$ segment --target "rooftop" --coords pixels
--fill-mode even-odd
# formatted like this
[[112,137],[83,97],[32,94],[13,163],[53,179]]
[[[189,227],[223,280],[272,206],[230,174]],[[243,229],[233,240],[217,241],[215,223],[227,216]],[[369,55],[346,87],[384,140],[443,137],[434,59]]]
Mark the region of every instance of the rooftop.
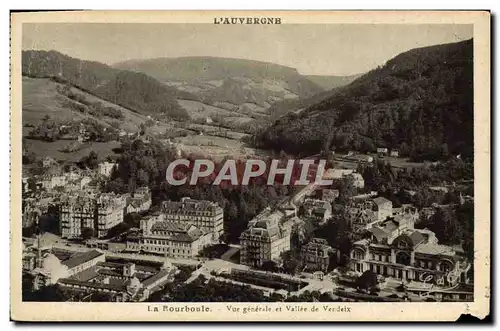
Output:
[[69,269],[71,269],[86,262],[94,259],[104,254],[97,250],[90,250],[92,251],[84,252],[78,252],[72,255],[67,259],[62,262],[62,264],[66,265]]
[[413,244],[416,245],[423,243],[425,240],[424,234],[423,236],[422,233],[418,231],[412,231],[414,232],[409,235],[412,240]]
[[162,278],[170,276],[172,274],[173,270],[169,270],[163,269],[159,271],[159,272],[143,281],[143,285],[146,287],[151,285]]
[[190,225],[186,224],[177,222],[167,221],[162,221],[154,223],[151,229],[153,231],[159,231],[178,232],[184,232],[188,231]]
[[243,237],[248,236],[255,236],[260,237],[263,239],[270,239],[280,234],[280,230],[278,226],[272,226],[274,227],[266,228],[258,228],[252,227],[244,231],[242,234]]
[[393,219],[388,219],[375,225],[374,228],[376,227],[381,229],[385,231],[387,233],[391,233],[399,228],[400,223]]
[[162,204],[162,208],[164,211],[171,212],[181,211],[192,212],[215,211],[222,208],[216,203],[211,201],[203,200],[185,199],[179,202],[169,201],[164,201]]
[[369,231],[373,234],[372,235],[376,237],[378,241],[381,241],[383,239],[388,237],[388,233],[381,228],[377,227],[373,227],[368,230]]
[[387,204],[388,203],[392,204],[393,203],[389,200],[383,197],[378,197],[374,199],[373,198],[373,202],[377,205]]
[[450,256],[450,257],[455,255],[455,252],[453,248],[449,246],[431,243],[427,243],[419,245],[415,248],[415,252],[424,254],[435,255],[443,255]]

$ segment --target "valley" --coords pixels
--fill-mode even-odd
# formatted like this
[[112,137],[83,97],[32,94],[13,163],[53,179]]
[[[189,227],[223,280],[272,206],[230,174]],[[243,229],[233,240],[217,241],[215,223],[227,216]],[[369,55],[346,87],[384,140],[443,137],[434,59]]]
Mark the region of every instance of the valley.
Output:
[[[70,58],[60,53],[27,51],[23,53],[23,135],[29,139],[25,149],[27,153],[48,155],[60,161],[74,161],[95,148],[102,159],[114,155],[113,151],[124,139],[144,135],[157,138],[167,144],[172,145],[185,154],[208,154],[217,159],[229,157],[269,156],[269,152],[257,148],[248,142],[253,135],[270,125],[275,118],[272,111],[274,105],[283,102],[298,102],[302,98],[312,97],[325,92],[324,86],[332,83],[336,86],[349,83],[352,77],[316,77],[322,84],[317,84],[298,73],[295,69],[258,61],[201,57],[190,58],[140,60],[131,60],[111,66]],[[113,132],[109,136],[89,139],[83,131],[95,130]],[[132,88],[138,97],[133,99],[124,91]],[[158,107],[167,107],[158,113]]]
[[[165,58],[126,61],[110,66],[71,58],[56,52],[23,52],[23,135],[29,137],[33,127],[48,118],[53,122],[48,131],[54,131],[54,126],[68,126],[70,133],[56,133],[57,139],[81,139],[75,123],[114,133],[93,140],[119,141],[135,136],[154,137],[174,146],[186,154],[208,154],[218,158],[233,156],[270,155],[282,151],[294,155],[310,155],[332,149],[341,154],[351,150],[366,154],[374,153],[379,146],[400,151],[401,157],[390,162],[399,168],[421,166],[423,161],[437,161],[453,155],[471,157],[472,135],[470,123],[472,119],[471,93],[456,93],[466,88],[471,92],[471,41],[410,50],[390,60],[386,64],[363,75],[341,76],[300,75],[296,69],[265,62],[235,59],[203,57]],[[47,138],[47,128],[43,128],[40,144],[52,139],[53,133]],[[57,155],[64,160],[65,152]]]

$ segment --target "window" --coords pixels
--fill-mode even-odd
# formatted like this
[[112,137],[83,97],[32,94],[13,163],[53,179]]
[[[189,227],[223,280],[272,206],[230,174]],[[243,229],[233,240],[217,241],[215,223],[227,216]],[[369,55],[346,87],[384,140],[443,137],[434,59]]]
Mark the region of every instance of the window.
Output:
[[410,265],[411,259],[411,258],[409,254],[405,252],[398,252],[396,256],[396,263],[406,265]]
[[398,244],[398,247],[404,249],[408,248],[409,246],[407,242],[403,240],[400,240]]

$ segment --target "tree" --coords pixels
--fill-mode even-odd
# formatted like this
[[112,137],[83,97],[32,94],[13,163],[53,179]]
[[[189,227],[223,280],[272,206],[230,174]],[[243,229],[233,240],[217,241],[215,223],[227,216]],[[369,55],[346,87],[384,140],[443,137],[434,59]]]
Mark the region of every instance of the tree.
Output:
[[220,235],[219,240],[219,242],[226,243],[230,242],[229,241],[229,235],[225,232],[224,232]]
[[146,132],[146,130],[147,128],[145,123],[140,123],[140,134],[141,136],[145,134]]
[[47,302],[63,302],[68,300],[69,298],[61,289],[58,285],[48,285],[50,286],[45,286],[39,290],[30,292],[23,291],[23,301]]
[[402,142],[399,148],[399,155],[402,157],[406,157],[410,155],[410,148],[406,142]]
[[98,154],[94,151],[90,151],[89,155],[81,159],[80,162],[83,166],[88,168],[91,169],[96,169],[98,165]]
[[356,281],[356,287],[360,289],[366,290],[370,290],[377,285],[377,275],[373,272],[371,270],[367,270],[361,276],[360,275]]
[[25,164],[32,164],[36,162],[37,160],[36,154],[32,151],[30,151],[28,152],[23,154],[22,157],[22,163]]
[[339,198],[338,200],[340,204],[344,204],[353,196],[357,194],[357,189],[354,182],[354,178],[351,176],[345,176],[339,180],[335,183],[334,184],[337,188],[339,191]]
[[263,270],[269,272],[276,272],[278,268],[277,269],[277,264],[275,261],[269,260],[265,260],[267,261],[263,261],[261,268]]
[[435,233],[438,240],[444,244],[458,244],[462,238],[463,228],[460,224],[454,212],[449,208],[439,208],[436,212],[427,222],[427,228]]
[[284,272],[293,275],[297,274],[300,270],[302,266],[302,262],[298,253],[298,251],[293,250],[290,250],[283,252],[281,256],[283,262],[283,266]]
[[91,238],[94,234],[94,230],[93,229],[88,227],[84,227],[81,231],[81,235],[82,239],[86,240]]
[[325,225],[315,230],[315,237],[324,238],[328,241],[329,245],[339,250],[341,255],[341,261],[339,261],[339,265],[345,265],[348,261],[345,260],[344,256],[348,256],[352,246],[352,241],[350,237],[350,233],[351,231],[348,222],[348,218],[347,207],[335,205],[339,207],[333,209],[332,217]]

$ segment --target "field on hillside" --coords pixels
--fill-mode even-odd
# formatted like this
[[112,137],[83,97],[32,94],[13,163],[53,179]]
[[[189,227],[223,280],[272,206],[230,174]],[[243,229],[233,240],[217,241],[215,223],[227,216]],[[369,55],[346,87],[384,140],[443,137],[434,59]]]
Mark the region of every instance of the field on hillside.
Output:
[[[378,159],[382,160],[382,161],[390,163],[393,167],[398,168],[410,168],[408,169],[414,168],[423,167],[431,163],[428,162],[412,162],[407,158],[402,158],[385,156],[382,158],[374,155],[370,155],[374,158],[374,162]],[[357,169],[357,163],[347,159],[347,155],[343,154],[335,153],[335,161],[340,167],[350,169]],[[368,154],[361,154],[361,153],[357,156],[368,156]]]
[[245,159],[254,156],[265,156],[267,155],[266,151],[256,149],[248,146],[240,140],[229,139],[227,138],[203,135],[193,135],[191,136],[183,137],[174,139],[175,145],[186,154],[195,154],[208,156],[217,160],[223,159],[224,157]]
[[[83,97],[88,101],[93,103],[99,102],[105,106],[120,110],[124,119],[118,120],[103,116],[100,118],[95,117],[87,113],[83,113],[70,108],[68,105],[69,98],[57,91],[63,85],[46,78],[35,78],[23,77],[22,82],[23,89],[22,98],[23,102],[22,109],[23,125],[37,125],[47,114],[52,119],[61,122],[76,121],[80,121],[87,118],[91,118],[102,124],[107,125],[111,123],[118,123],[118,126],[125,131],[134,132],[138,131],[140,124],[147,121],[147,117],[125,108],[99,98],[74,87],[70,89],[72,93]],[[170,126],[166,126],[159,129],[163,130]]]
[[[63,85],[50,79],[23,77],[23,120],[25,135],[31,130],[31,126],[39,124],[45,116],[49,115],[51,120],[58,122],[80,121],[91,118],[104,125],[113,124],[128,132],[138,132],[141,124],[148,122],[148,117],[99,98],[74,87],[69,88],[71,93],[83,98],[90,103],[100,103],[105,107],[110,107],[120,110],[123,115],[123,119],[112,119],[105,116],[97,118],[88,113],[76,110],[67,105],[70,100],[62,91]],[[193,153],[209,155],[219,158],[227,156],[244,158],[254,155],[262,155],[266,153],[248,147],[240,140],[249,134],[221,127],[216,124],[199,124],[173,121],[169,122],[150,120],[145,132],[154,135],[172,134],[179,148],[186,153]],[[78,161],[92,150],[96,151],[101,158],[114,154],[112,149],[120,146],[118,142],[101,143],[91,142],[85,143],[81,149],[71,153],[61,152],[64,148],[76,142],[69,140],[62,140],[51,142],[29,139],[27,143],[27,152],[33,152],[38,157],[50,156],[57,160],[74,162]],[[192,119],[198,121],[216,117],[223,120],[229,127],[233,124],[237,127],[248,125],[255,121],[251,113],[263,111],[259,107],[246,104],[243,110],[251,112],[246,114],[237,111],[241,109],[235,105],[230,111],[228,105],[223,108],[204,104],[200,102],[188,100],[179,100],[179,104],[187,110]],[[182,131],[189,133],[186,137],[179,137],[175,132]]]
[[78,162],[83,156],[87,156],[92,150],[98,154],[99,159],[104,159],[109,155],[116,155],[113,151],[113,149],[122,146],[119,142],[115,141],[105,142],[87,142],[83,144],[82,148],[77,151],[70,153],[61,152],[61,150],[69,144],[75,142],[70,140],[60,140],[52,142],[48,142],[37,140],[28,139],[26,144],[27,152],[33,152],[39,159],[48,156],[53,158],[56,160],[61,161]]
[[76,120],[76,121],[84,119],[85,115],[71,110],[63,106],[64,100],[67,97],[62,96],[57,90],[58,84],[48,79],[41,79],[22,77],[22,118],[23,124],[37,124],[47,115],[62,121]]
[[204,119],[208,117],[212,117],[216,115],[223,116],[235,116],[236,113],[222,108],[216,107],[202,103],[197,101],[187,100],[178,99],[178,102],[182,108],[186,109],[189,115],[193,119]]
[[178,103],[187,111],[192,120],[205,120],[209,119],[212,120],[216,117],[222,119],[227,123],[234,124],[243,124],[252,122],[253,120],[251,112],[258,112],[258,109],[254,110],[247,106],[247,113],[245,113],[238,111],[239,107],[233,105],[234,110],[228,110],[227,108],[223,108],[205,104],[201,102],[189,100],[177,99]]

